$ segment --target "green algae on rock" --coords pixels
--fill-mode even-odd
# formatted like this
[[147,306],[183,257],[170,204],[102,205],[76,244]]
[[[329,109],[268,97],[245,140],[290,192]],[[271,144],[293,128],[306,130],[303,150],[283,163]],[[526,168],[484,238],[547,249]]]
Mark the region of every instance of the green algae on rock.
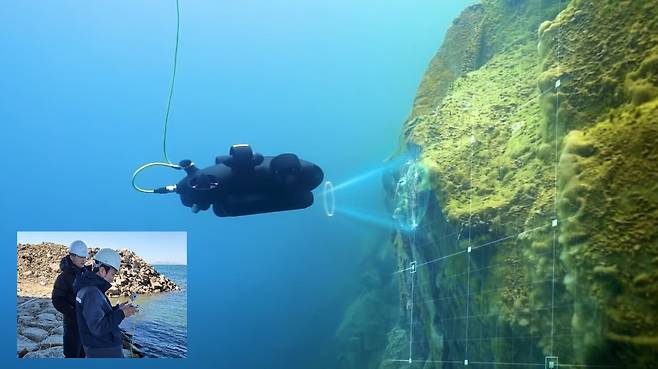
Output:
[[[399,273],[400,321],[391,331],[381,361],[380,369],[411,367],[442,368],[463,365],[464,361],[543,364],[546,356],[558,356],[560,363],[650,369],[658,360],[658,119],[658,3],[651,1],[488,0],[468,8],[455,20],[421,82],[411,113],[402,128],[401,143],[413,142],[423,148],[419,160],[427,170],[434,196],[414,238],[399,231],[392,240],[400,271],[414,262],[421,266],[413,273]],[[402,361],[410,356],[421,366]]]

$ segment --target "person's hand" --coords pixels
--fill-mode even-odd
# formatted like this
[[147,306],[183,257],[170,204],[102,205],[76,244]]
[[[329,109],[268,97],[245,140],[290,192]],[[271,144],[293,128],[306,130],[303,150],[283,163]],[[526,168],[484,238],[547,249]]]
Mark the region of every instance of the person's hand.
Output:
[[125,304],[125,303],[119,306],[119,308],[124,312],[125,317],[129,317],[133,315],[137,312],[137,308],[131,305]]

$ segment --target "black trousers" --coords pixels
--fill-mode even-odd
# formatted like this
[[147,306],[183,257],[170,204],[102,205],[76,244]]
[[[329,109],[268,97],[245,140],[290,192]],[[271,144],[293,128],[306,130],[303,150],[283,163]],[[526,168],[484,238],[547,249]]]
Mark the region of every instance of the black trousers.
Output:
[[87,347],[86,358],[124,358],[123,353],[122,346],[116,346],[114,347],[109,347],[97,348]]
[[64,356],[67,358],[84,358],[85,355],[77,325],[77,321],[75,316],[71,317],[67,316],[64,316],[64,323],[63,327],[64,332],[63,337],[63,346]]

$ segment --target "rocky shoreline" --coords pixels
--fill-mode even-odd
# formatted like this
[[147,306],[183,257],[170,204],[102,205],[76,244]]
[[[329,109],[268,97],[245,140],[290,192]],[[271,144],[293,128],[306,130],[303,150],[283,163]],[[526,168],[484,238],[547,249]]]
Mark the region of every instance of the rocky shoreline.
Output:
[[[21,296],[50,297],[55,279],[59,273],[59,264],[62,258],[68,254],[68,248],[63,245],[45,242],[40,244],[18,244],[17,251],[17,275],[18,285],[17,294]],[[133,293],[144,294],[181,290],[173,281],[161,274],[151,265],[132,251],[125,249],[118,250],[121,257],[121,269],[107,295],[112,297],[129,296]],[[89,249],[90,260],[100,248]]]
[[[53,307],[50,298],[17,297],[17,358],[64,358],[63,351],[63,316]],[[131,335],[123,331],[124,338],[123,352],[125,358],[140,358],[145,356],[140,349],[132,343]]]

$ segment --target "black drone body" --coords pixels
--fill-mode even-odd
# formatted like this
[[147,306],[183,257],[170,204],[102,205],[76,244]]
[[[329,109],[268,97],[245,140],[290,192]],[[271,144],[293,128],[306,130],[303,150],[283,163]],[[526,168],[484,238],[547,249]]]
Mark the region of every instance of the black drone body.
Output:
[[294,154],[287,153],[276,156],[263,156],[253,152],[250,145],[232,145],[228,156],[220,156],[216,158],[215,165],[202,169],[197,168],[190,160],[184,160],[179,163],[188,175],[176,185],[175,192],[179,194],[183,205],[191,207],[193,211],[208,210],[212,204],[214,214],[220,217],[238,216],[301,209],[311,206],[314,200],[312,192],[323,180],[324,174],[320,167],[314,164],[300,159]]

